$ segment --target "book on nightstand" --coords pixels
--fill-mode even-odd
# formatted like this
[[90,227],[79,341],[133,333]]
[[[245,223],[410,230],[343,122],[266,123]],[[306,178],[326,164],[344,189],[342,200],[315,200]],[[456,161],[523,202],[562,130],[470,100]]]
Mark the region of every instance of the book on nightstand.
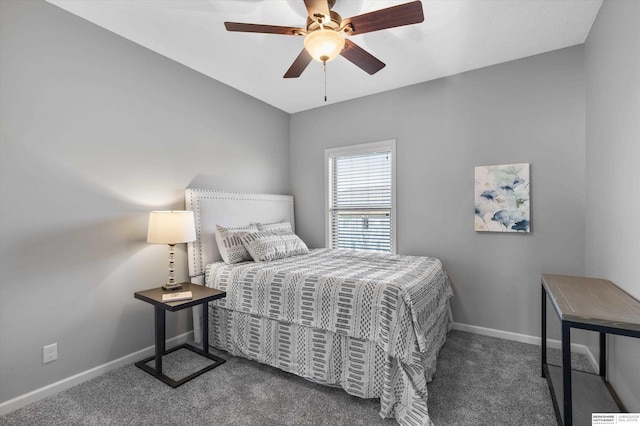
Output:
[[193,298],[192,293],[191,291],[183,291],[185,292],[180,292],[168,293],[162,294],[162,302],[172,302],[179,301],[190,300]]

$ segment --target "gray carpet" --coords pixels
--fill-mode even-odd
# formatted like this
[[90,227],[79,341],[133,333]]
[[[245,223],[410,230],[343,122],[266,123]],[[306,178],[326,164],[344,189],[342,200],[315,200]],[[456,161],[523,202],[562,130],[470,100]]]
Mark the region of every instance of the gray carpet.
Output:
[[[214,350],[215,354],[227,359],[226,363],[176,389],[172,389],[133,365],[123,367],[1,417],[0,425],[163,425],[167,424],[214,425],[332,425],[397,425],[394,419],[382,419],[378,416],[379,401],[375,399],[365,400],[349,395],[340,389],[319,385],[270,367]],[[540,377],[540,348],[536,346],[452,330],[440,354],[435,378],[429,385],[429,411],[436,426],[457,425],[556,425],[555,418],[546,380]],[[166,374],[178,379],[201,367],[202,358],[186,350],[180,350],[163,359]],[[574,356],[573,367],[592,371],[585,356]],[[560,364],[560,353],[555,350],[549,350],[549,363]]]

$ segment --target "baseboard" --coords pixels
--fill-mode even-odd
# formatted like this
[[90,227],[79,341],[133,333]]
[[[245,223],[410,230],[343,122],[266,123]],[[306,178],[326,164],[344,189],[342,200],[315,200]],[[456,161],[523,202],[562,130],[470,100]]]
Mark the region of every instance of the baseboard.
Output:
[[[141,350],[54,383],[7,401],[0,404],[0,416],[5,414],[91,379],[117,368],[134,362],[145,357],[151,356],[154,352],[154,345]],[[536,345],[541,345],[541,338],[539,337],[476,326],[454,322],[452,329],[483,335]],[[573,352],[584,354],[588,359],[595,371],[599,368],[598,362],[586,345],[572,343],[571,348]],[[193,330],[168,340],[168,346],[172,346],[187,342],[193,338]],[[559,340],[547,339],[548,347],[560,349],[562,344]]]
[[[542,341],[540,337],[504,331],[454,322],[453,325],[453,329],[467,332],[521,342],[540,346]],[[572,343],[571,348],[572,352],[583,354],[585,355],[595,371],[599,371],[599,364],[595,357],[586,345]],[[547,346],[551,348],[561,349],[561,341],[553,339],[547,339]]]
[[[143,349],[77,374],[25,394],[4,402],[0,404],[0,416],[9,413],[29,404],[40,400],[106,373],[110,371],[128,364],[131,364],[142,359],[153,355],[155,351],[154,345]],[[194,332],[190,331],[167,340],[167,346],[172,347],[190,341]]]

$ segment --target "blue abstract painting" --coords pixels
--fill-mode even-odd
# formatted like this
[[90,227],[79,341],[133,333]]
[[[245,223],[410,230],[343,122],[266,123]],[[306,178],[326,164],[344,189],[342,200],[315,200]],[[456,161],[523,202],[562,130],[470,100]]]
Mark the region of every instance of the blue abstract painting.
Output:
[[501,232],[530,232],[530,186],[529,163],[487,166],[479,166],[475,168],[475,231]]

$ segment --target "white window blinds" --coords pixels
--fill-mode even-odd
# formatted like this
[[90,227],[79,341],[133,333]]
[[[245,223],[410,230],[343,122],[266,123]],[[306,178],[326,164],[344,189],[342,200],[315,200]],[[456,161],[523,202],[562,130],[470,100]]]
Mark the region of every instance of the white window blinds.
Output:
[[394,140],[382,144],[364,145],[327,151],[329,184],[328,199],[328,238],[330,247],[371,250],[395,253],[393,222],[394,174]]

